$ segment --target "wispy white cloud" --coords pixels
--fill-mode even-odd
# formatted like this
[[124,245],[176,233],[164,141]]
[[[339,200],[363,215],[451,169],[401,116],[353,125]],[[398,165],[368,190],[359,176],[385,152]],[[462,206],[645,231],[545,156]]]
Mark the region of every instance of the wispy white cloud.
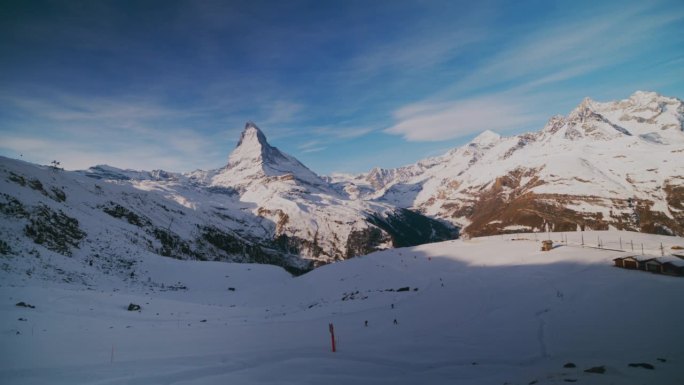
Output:
[[653,8],[653,4],[644,3],[639,5],[628,6],[615,12],[609,18],[604,14],[598,14],[592,17],[562,19],[544,24],[515,40],[499,52],[483,60],[482,64],[461,79],[444,87],[436,93],[422,101],[403,106],[393,112],[395,123],[383,132],[400,136],[409,141],[435,141],[459,138],[488,129],[501,132],[536,128],[529,125],[543,120],[553,112],[539,108],[548,107],[545,98],[562,97],[551,87],[555,84],[578,78],[599,70],[616,66],[639,55],[638,47],[661,32],[663,26],[684,20],[684,10],[665,10]]
[[345,126],[321,126],[311,129],[307,129],[307,135],[314,135],[316,139],[306,141],[298,145],[297,148],[300,153],[310,153],[319,152],[324,150],[338,142],[362,137],[377,130],[376,128],[370,127],[361,127],[353,126],[349,127]]
[[184,110],[172,110],[152,102],[148,102],[81,98],[70,95],[52,95],[40,97],[9,97],[3,94],[2,100],[23,113],[32,114],[32,123],[23,122],[19,128],[7,123],[0,134],[0,149],[7,154],[22,154],[25,160],[41,163],[57,158],[66,169],[81,169],[104,163],[119,167],[141,168],[145,169],[164,168],[176,171],[186,171],[211,165],[213,159],[228,151],[228,146],[215,140],[222,132],[207,135],[180,122],[193,116],[195,112]]
[[377,130],[377,128],[368,126],[364,127],[360,126],[329,126],[325,127],[320,127],[314,130],[319,134],[331,137],[333,139],[352,139],[361,137],[373,132]]
[[322,151],[328,148],[324,146],[320,146],[322,147],[313,147],[301,150],[302,153],[313,153]]
[[288,123],[296,119],[299,114],[301,113],[304,108],[303,104],[282,100],[276,100],[266,105],[261,113],[263,116],[259,123],[265,125],[274,124],[281,124]]
[[495,95],[450,102],[428,103],[420,103],[409,105],[395,111],[394,116],[397,123],[383,132],[391,134],[400,135],[409,141],[438,141],[457,138],[480,132],[488,129],[500,132],[523,127],[539,119],[537,115],[529,111],[529,107],[522,101],[516,102],[503,95]]
[[390,69],[405,71],[411,71],[428,69],[444,62],[463,52],[467,46],[484,40],[486,36],[486,31],[474,27],[466,28],[461,28],[442,31],[431,31],[429,35],[417,36],[390,42],[383,45],[373,46],[371,50],[355,57],[350,61],[351,72],[356,76],[363,77],[373,75],[384,72]]
[[16,134],[6,133],[0,133],[0,149],[5,153],[17,156],[24,160],[40,164],[48,164],[53,160],[58,160],[65,169],[83,169],[100,164],[108,164],[119,168],[146,169],[186,170],[187,168],[175,154],[164,150],[163,146],[153,145],[139,145],[131,144],[129,149],[123,150],[114,148],[107,150],[69,139],[46,140],[24,137]]
[[306,142],[305,142],[297,146],[297,148],[301,150],[305,150],[318,147],[322,144],[320,140],[311,140]]
[[640,44],[649,39],[663,27],[674,22],[683,22],[684,16],[682,9],[652,10],[652,4],[646,2],[636,5],[629,5],[620,10],[616,10],[608,17],[600,12],[592,17],[579,20],[556,20],[535,30],[514,42],[499,53],[488,59],[478,68],[455,85],[458,90],[474,89],[514,81],[527,82],[528,86],[539,86],[580,76],[600,68],[616,65],[641,54]]

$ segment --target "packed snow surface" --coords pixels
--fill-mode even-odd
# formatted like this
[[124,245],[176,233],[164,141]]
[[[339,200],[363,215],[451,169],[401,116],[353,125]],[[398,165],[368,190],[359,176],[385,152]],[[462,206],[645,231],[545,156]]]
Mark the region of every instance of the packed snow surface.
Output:
[[[682,238],[613,231],[608,232],[550,233],[557,246],[549,252],[540,252],[540,242],[547,234],[521,234],[453,241],[385,251],[329,265],[295,278],[275,266],[173,260],[152,255],[140,259],[135,280],[120,279],[65,258],[52,260],[53,265],[90,275],[91,286],[52,281],[0,269],[0,377],[3,384],[501,384],[555,384],[575,381],[581,384],[684,384],[684,328],[684,309],[681,305],[684,279],[613,267],[613,257],[635,255],[631,248],[656,256],[677,251],[671,246],[684,246]],[[2,257],[2,266],[33,263],[27,257]],[[329,322],[334,324],[338,352],[330,351]],[[591,367],[604,367],[604,374],[584,372]],[[629,363],[649,363],[655,368],[629,367]],[[142,305],[141,311],[126,311],[130,303]],[[625,252],[595,248],[600,243],[604,248],[629,250]],[[15,306],[22,301],[36,308]]]

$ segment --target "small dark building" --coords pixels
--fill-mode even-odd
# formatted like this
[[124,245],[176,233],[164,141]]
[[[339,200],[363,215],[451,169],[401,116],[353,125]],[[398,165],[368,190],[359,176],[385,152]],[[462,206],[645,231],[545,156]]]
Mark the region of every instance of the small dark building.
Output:
[[651,272],[657,274],[662,274],[674,276],[684,276],[684,260],[675,256],[666,256],[654,258],[650,258],[635,256],[629,256],[627,257],[620,257],[613,259],[616,267],[635,270],[641,270]]
[[644,270],[647,271],[658,274],[662,273],[662,263],[655,258],[644,261],[643,260]]
[[638,270],[640,264],[638,259],[633,256],[631,256],[623,258],[622,263],[622,267],[627,269],[631,269]]
[[662,263],[661,270],[662,274],[670,275],[675,276],[684,276],[684,259],[679,258],[675,256],[667,256],[658,258]]
[[675,264],[668,262],[667,262],[663,264],[662,269],[663,274],[675,276],[684,276],[684,267],[675,265]]

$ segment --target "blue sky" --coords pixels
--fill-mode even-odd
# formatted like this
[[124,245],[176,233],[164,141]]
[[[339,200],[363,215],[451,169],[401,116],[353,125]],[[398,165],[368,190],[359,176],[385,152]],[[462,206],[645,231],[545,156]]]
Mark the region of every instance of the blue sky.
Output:
[[586,96],[602,101],[626,98],[636,90],[656,91],[667,96],[684,97],[684,1],[665,1],[239,1],[0,1],[0,154],[42,164],[58,159],[67,169],[82,169],[98,163],[133,169],[184,171],[222,167],[248,119],[260,126],[273,145],[294,156],[318,173],[366,171],[373,167],[397,167],[466,143],[486,128],[505,135],[540,129],[552,114],[566,114]]

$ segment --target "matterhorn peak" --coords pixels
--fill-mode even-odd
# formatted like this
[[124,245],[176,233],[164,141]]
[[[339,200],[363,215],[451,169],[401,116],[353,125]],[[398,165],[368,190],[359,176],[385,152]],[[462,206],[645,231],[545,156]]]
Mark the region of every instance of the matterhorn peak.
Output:
[[269,146],[265,136],[256,124],[249,120],[245,125],[245,127],[238,142],[237,147],[246,146]]
[[237,145],[229,157],[229,167],[245,162],[261,164],[271,161],[275,162],[284,157],[276,148],[270,146],[264,134],[255,123],[248,121],[241,135]]
[[269,144],[264,133],[258,127],[255,123],[248,120],[236,147],[229,156],[228,164],[214,181],[214,184],[226,185],[239,184],[245,181],[266,176],[279,176],[292,175],[296,179],[313,184],[321,183],[319,177],[294,158],[282,152]]

